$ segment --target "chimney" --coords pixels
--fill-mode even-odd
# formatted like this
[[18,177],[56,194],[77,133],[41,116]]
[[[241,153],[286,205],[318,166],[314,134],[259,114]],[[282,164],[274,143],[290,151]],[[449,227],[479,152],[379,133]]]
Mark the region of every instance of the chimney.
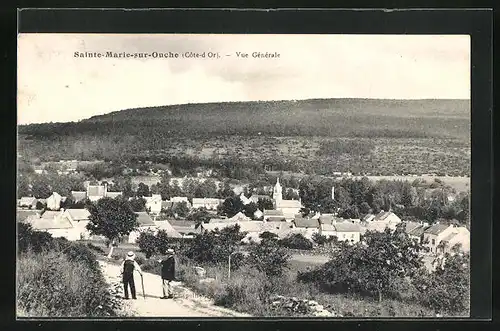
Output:
[[107,181],[104,185],[104,195],[107,196]]

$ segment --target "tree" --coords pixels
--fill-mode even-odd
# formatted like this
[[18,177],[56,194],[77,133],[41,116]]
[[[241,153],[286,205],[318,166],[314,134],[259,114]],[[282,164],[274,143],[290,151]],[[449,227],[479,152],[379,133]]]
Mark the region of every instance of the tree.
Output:
[[257,205],[258,209],[262,211],[267,210],[272,210],[274,207],[272,202],[270,198],[269,199],[265,199],[259,198],[257,202]]
[[145,253],[145,257],[149,259],[156,251],[157,247],[157,240],[154,234],[150,231],[145,231],[147,232],[141,232],[136,242],[138,245],[141,251]]
[[168,233],[164,230],[159,230],[156,235],[156,251],[157,251],[161,254],[165,254],[171,243],[171,239],[169,239]]
[[221,214],[228,217],[232,217],[240,212],[244,210],[244,205],[239,196],[234,196],[226,199],[223,203],[221,209]]
[[299,196],[293,189],[289,188],[287,189],[286,189],[283,195],[283,199],[286,200],[299,200]]
[[213,216],[213,214],[209,212],[204,208],[201,208],[192,213],[187,216],[187,220],[193,221],[195,224],[195,229],[197,229],[201,227],[201,229],[203,229],[203,225],[204,223],[208,223],[209,221]]
[[129,201],[130,205],[134,212],[142,212],[146,210],[146,201],[144,198],[140,197],[137,197],[133,198]]
[[34,197],[38,199],[45,199],[49,197],[52,193],[52,191],[46,178],[40,176],[36,178],[35,178],[32,183],[31,192],[32,192]]
[[174,203],[172,209],[173,213],[179,217],[183,218],[187,216],[189,212],[189,208],[186,202],[187,201],[180,201],[182,202]]
[[[138,227],[137,216],[132,209],[128,201],[122,198],[114,199],[107,197],[105,197],[100,199],[95,203],[88,205],[87,208],[90,213],[89,218],[89,222],[86,227],[92,235],[102,235],[114,244],[116,244],[117,240],[120,236],[127,235]],[[108,256],[111,256],[113,249],[113,245],[112,245]]]
[[431,307],[441,313],[445,312],[456,315],[468,315],[470,299],[470,255],[455,252],[454,254],[445,254],[442,265],[437,267],[435,271],[429,274],[425,273],[416,282],[423,295],[422,298],[423,303]]
[[295,249],[310,250],[313,248],[313,244],[309,239],[305,238],[302,234],[298,233],[296,233],[288,236],[280,240],[280,245],[281,245],[285,247]]
[[327,241],[328,243],[328,238],[325,236],[318,233],[314,233],[312,237],[313,241],[319,245],[324,245]]
[[217,195],[217,187],[214,181],[209,179],[210,180],[206,180],[198,185],[196,187],[194,191],[194,197],[199,198],[215,198]]
[[252,246],[250,249],[250,253],[248,258],[248,262],[251,266],[264,273],[269,277],[278,276],[278,277],[283,275],[285,270],[288,266],[289,261],[291,257],[285,249],[279,246],[277,240],[271,239],[263,239],[259,245]]
[[141,182],[141,183],[138,184],[137,193],[136,192],[137,197],[146,197],[150,196],[150,193],[149,186]]
[[[213,231],[205,231],[200,234],[195,235],[194,239],[190,241],[190,243],[186,251],[186,256],[198,262],[227,263],[230,254],[235,252],[241,241],[246,236],[246,232],[240,232],[240,228],[237,224],[230,227],[226,227],[221,230],[216,229]],[[232,266],[237,267],[238,265],[237,258],[236,260],[233,255],[232,262]]]

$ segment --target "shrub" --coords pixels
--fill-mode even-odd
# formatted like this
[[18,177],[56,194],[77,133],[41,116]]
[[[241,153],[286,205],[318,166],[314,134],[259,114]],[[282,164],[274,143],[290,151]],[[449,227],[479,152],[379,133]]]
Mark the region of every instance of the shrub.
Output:
[[280,240],[280,244],[285,247],[295,249],[310,250],[314,247],[313,246],[312,242],[299,233],[295,233],[297,234],[292,234],[287,237]]

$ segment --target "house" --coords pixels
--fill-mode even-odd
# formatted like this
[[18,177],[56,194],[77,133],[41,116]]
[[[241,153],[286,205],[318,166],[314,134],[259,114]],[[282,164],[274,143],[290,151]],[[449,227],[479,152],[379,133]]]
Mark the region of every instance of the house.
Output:
[[290,221],[294,219],[295,215],[298,214],[303,207],[300,200],[283,200],[282,195],[282,188],[279,182],[279,176],[273,189],[273,205],[274,209],[282,212],[286,220]]
[[254,219],[260,219],[264,217],[264,213],[259,209],[258,209],[254,212],[253,217],[254,215]]
[[62,201],[62,197],[57,192],[53,192],[53,193],[50,197],[46,199],[47,209],[54,210],[58,210],[60,209],[60,205]]
[[444,253],[452,253],[455,245],[458,245],[459,250],[463,252],[470,252],[470,233],[468,229],[464,227],[454,227],[453,232],[441,240],[442,245],[441,246]]
[[37,174],[46,174],[47,172],[44,168],[43,166],[39,165],[34,165],[33,168],[34,168],[34,172]]
[[372,221],[375,217],[377,215],[371,214],[367,214],[360,220],[363,222],[368,223]]
[[263,216],[265,221],[269,221],[273,222],[280,221],[285,221],[286,219],[282,211],[280,210],[264,210],[264,216]]
[[259,199],[272,201],[270,196],[264,195],[259,195],[253,194],[250,198],[251,202],[254,202],[256,204],[258,203]]
[[245,193],[241,193],[239,196],[240,199],[243,204],[243,205],[247,205],[251,203],[252,201],[252,200],[248,198],[243,194]]
[[22,198],[18,200],[18,207],[22,207],[30,209],[32,209],[36,208],[36,205],[38,201],[35,197],[20,197]]
[[71,191],[71,195],[72,199],[76,202],[78,202],[86,200],[87,196],[87,192],[85,191]]
[[150,197],[145,197],[146,203],[145,207],[151,213],[156,215],[160,214],[160,213],[162,209],[162,199],[160,194],[154,194]]
[[64,216],[64,211],[46,211],[40,215],[35,215],[28,217],[25,221],[26,223],[31,224],[32,228],[37,231],[42,231],[50,233],[54,238],[63,237],[71,241],[81,240],[79,229],[75,228],[72,224],[68,217]]
[[431,253],[438,253],[438,247],[441,241],[446,238],[455,231],[453,225],[438,223],[427,228],[424,232],[423,237],[424,243],[429,249]]
[[114,199],[122,195],[122,192],[114,192],[106,191],[106,197],[112,198]]
[[360,241],[360,227],[358,224],[350,222],[342,222],[340,223],[335,223],[333,226],[335,230],[335,234],[339,241],[347,241],[351,243],[356,243]]
[[246,222],[251,221],[251,219],[241,212],[240,212],[233,216],[234,217],[229,218],[230,221],[235,222]]
[[42,213],[42,210],[30,209],[17,209],[16,214],[16,221],[19,222],[24,222],[27,218],[31,216],[35,216],[39,217]]
[[407,222],[404,222],[405,226],[404,230],[408,235],[410,238],[415,240],[419,243],[422,242],[424,230],[428,227],[427,224],[422,224],[424,223],[405,221]]
[[320,231],[320,225],[319,220],[312,219],[308,218],[296,217],[293,222],[295,226],[295,228],[301,231],[305,237],[310,239],[311,238],[313,234],[321,232]]
[[71,223],[75,229],[75,231],[78,231],[80,239],[87,240],[91,238],[91,234],[86,227],[89,221],[90,212],[86,209],[67,209],[63,211],[63,216],[67,218]]
[[336,229],[333,223],[320,223],[319,234],[324,236],[326,237],[337,236]]
[[192,201],[192,208],[196,209],[203,208],[207,209],[208,210],[216,210],[217,208],[223,200],[215,198],[193,198]]
[[157,229],[158,231],[162,230],[166,232],[168,236],[168,237],[177,238],[181,238],[184,236],[178,232],[171,224],[168,220],[163,220],[161,221],[154,221],[155,225],[156,223]]
[[387,228],[394,230],[396,229],[396,226],[402,222],[400,218],[392,212],[382,211],[374,217],[371,221],[367,222],[363,222],[364,226],[362,232],[367,231],[372,231],[383,232]]
[[104,197],[116,198],[117,197],[123,194],[121,193],[123,192],[109,192],[108,190],[107,183],[104,183],[104,185],[92,185],[88,184],[87,187],[86,197],[91,201],[94,202]]
[[136,243],[137,240],[140,235],[140,233],[148,231],[152,231],[152,233],[156,233],[158,226],[149,215],[147,212],[136,212],[137,217],[137,221],[139,224],[138,228],[130,233],[128,237],[128,243]]

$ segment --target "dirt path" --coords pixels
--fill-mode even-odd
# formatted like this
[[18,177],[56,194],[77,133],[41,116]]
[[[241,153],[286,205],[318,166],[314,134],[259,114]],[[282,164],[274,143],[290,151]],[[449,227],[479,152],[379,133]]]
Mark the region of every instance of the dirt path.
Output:
[[[145,296],[144,298],[141,285],[141,279],[139,273],[134,273],[137,295],[137,300],[123,300],[123,307],[127,316],[136,317],[237,317],[247,317],[251,315],[236,312],[222,307],[215,306],[211,300],[197,295],[190,290],[184,287],[181,282],[173,282],[174,292],[174,299],[159,299],[163,296],[160,276],[149,273],[143,273]],[[99,261],[107,282],[115,289],[119,296],[123,298],[123,288],[120,276],[120,267],[110,263]]]

